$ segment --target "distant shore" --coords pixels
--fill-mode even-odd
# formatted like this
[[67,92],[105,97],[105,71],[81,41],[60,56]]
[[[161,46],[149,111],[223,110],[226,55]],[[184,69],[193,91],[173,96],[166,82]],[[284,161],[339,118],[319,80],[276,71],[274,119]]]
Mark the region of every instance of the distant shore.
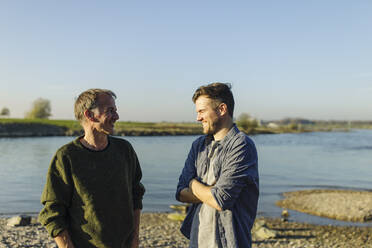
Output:
[[[283,222],[277,218],[259,218],[259,220],[263,220],[268,228],[277,232],[277,237],[263,240],[253,240],[253,248],[258,248],[265,247],[269,248],[274,247],[284,248],[293,247],[325,247],[329,248],[336,247],[372,247],[372,227],[338,226],[332,226],[328,225],[324,226],[293,222]],[[167,213],[143,213],[141,217],[140,234],[140,248],[147,248],[157,247],[170,248],[187,248],[189,241],[179,232],[180,222],[167,219]],[[0,247],[8,248],[33,247],[38,247],[55,248],[56,246],[43,227],[33,219],[31,225],[20,227],[10,227],[6,225],[6,219],[0,217]]]
[[[57,120],[35,119],[10,119],[4,118],[0,120],[0,137],[31,137],[54,136],[77,136],[83,133],[82,129],[78,122],[73,120]],[[198,123],[183,123],[161,122],[117,122],[115,125],[115,135],[120,136],[162,136],[185,135],[202,135],[202,126]],[[312,125],[289,124],[277,125],[273,124],[271,125],[247,126],[238,124],[238,128],[249,135],[262,134],[297,133],[320,131],[348,131],[351,127],[343,125],[324,125],[326,124]],[[371,128],[367,125],[362,126],[356,126],[356,128]]]
[[[71,120],[22,119],[0,119],[0,137],[31,137],[54,136],[77,136],[83,134],[83,129],[77,121]],[[200,125],[196,123],[156,123],[134,122],[117,122],[115,125],[115,135],[120,136],[155,136],[178,135],[197,135],[203,133]]]

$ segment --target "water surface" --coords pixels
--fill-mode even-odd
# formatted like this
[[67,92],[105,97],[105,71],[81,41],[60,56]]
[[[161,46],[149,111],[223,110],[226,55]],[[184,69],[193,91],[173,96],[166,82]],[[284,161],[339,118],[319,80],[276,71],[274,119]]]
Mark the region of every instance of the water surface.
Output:
[[[312,133],[294,134],[262,135],[251,136],[257,146],[259,157],[260,187],[259,215],[279,217],[281,210],[273,204],[281,198],[281,193],[289,191],[319,188],[343,188],[372,190],[372,130],[355,130],[351,132]],[[27,213],[37,213],[41,208],[39,200],[45,182],[45,178],[51,158],[58,148],[74,139],[73,137],[42,137],[38,138],[0,138],[0,214]],[[174,197],[177,181],[192,142],[197,136],[164,136],[160,137],[125,137],[135,148],[143,170],[143,183],[147,189],[144,199],[144,211],[169,211],[169,204],[177,204]],[[341,222],[290,211],[293,220],[304,221],[321,224],[344,224]]]

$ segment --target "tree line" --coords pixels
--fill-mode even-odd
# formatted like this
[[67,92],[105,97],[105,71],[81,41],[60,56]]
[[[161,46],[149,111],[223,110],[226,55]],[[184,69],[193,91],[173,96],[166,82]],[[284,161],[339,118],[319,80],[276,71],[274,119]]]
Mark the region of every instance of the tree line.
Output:
[[[30,119],[47,119],[52,115],[51,112],[51,105],[49,99],[39,98],[33,102],[30,110],[25,114],[25,118]],[[5,107],[3,107],[0,112],[0,116],[1,116],[5,117],[10,116],[10,112],[9,108]]]

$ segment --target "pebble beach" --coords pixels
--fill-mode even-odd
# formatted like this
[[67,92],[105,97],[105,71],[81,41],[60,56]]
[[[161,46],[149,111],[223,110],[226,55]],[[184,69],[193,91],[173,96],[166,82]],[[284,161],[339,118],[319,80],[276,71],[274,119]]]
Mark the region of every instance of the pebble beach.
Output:
[[278,206],[317,216],[330,218],[332,219],[344,221],[365,222],[372,221],[372,191],[335,190],[333,189],[317,189],[315,190],[306,190],[291,192],[287,192],[283,194],[284,198],[276,203]]
[[[321,216],[331,216],[335,219],[345,220],[348,215],[350,219],[368,220],[366,226],[355,226],[351,221],[349,226],[326,225],[319,225],[295,222],[290,217],[284,221],[281,217],[275,218],[261,217],[257,218],[254,228],[252,229],[253,247],[261,248],[266,247],[273,247],[286,248],[291,247],[300,248],[304,247],[349,248],[372,248],[372,223],[369,219],[372,208],[371,199],[371,192],[363,192],[339,190],[312,190],[284,193],[285,198],[277,203],[280,206]],[[167,248],[188,248],[188,240],[180,233],[179,229],[181,224],[181,220],[171,220],[168,213],[142,213],[140,229],[140,248],[160,247]],[[34,247],[55,248],[55,243],[48,235],[45,229],[39,224],[35,218],[31,218],[31,223],[25,226],[8,226],[6,218],[0,218],[0,248]]]
[[[354,247],[358,248],[363,247],[372,247],[372,226],[368,227],[342,226],[325,226],[302,223],[290,222],[292,221],[284,222],[279,218],[257,218],[263,220],[268,228],[277,232],[277,237],[264,240],[253,240],[253,247],[337,247],[341,248]],[[140,247],[147,248],[155,247],[172,248],[184,248],[188,247],[188,240],[180,233],[179,229],[181,222],[177,221],[169,220],[166,213],[143,213],[141,217],[140,236]],[[48,235],[42,226],[33,218],[31,224],[27,226],[15,227],[10,227],[6,225],[6,218],[0,219],[0,248],[31,247],[37,247],[52,248],[56,247],[55,243]]]

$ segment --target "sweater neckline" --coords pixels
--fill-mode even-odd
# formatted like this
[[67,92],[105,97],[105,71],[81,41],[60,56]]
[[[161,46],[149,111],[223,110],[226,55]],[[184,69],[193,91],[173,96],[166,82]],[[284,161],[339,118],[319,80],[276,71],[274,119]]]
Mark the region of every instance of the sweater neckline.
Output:
[[111,141],[111,137],[109,135],[107,136],[108,140],[108,142],[105,148],[101,150],[94,150],[84,146],[80,141],[80,139],[84,137],[84,135],[77,137],[74,142],[77,146],[81,148],[90,152],[96,153],[100,153],[105,151],[110,147]]

